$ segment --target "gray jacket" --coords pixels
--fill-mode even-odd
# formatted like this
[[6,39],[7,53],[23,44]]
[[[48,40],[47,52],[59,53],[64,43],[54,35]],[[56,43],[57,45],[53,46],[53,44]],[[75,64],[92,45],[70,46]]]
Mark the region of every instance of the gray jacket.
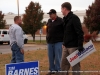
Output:
[[23,32],[22,28],[18,25],[17,24],[13,24],[9,29],[9,33],[10,41],[10,45],[12,45],[15,41],[21,50],[22,48],[23,50],[24,41],[23,36]]

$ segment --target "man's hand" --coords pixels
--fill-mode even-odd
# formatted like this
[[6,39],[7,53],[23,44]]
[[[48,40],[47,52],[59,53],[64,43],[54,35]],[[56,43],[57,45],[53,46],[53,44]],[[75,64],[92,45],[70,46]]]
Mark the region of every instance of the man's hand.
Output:
[[63,44],[62,46],[63,50],[65,47]]
[[24,50],[22,49],[21,48],[21,53],[24,54]]
[[83,47],[78,47],[79,52],[81,53],[84,49]]

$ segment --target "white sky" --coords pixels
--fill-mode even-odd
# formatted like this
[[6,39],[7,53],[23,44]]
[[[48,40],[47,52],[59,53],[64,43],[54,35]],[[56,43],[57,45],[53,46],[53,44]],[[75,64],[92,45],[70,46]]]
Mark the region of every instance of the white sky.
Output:
[[[39,2],[42,7],[42,10],[45,12],[47,12],[51,9],[56,9],[57,12],[60,12],[61,10],[61,5],[62,3],[67,1],[71,3],[72,5],[72,10],[84,10],[88,8],[88,6],[92,4],[93,1],[94,3],[94,0],[19,0],[19,10],[20,14],[24,13],[25,7],[27,7],[29,5],[30,1]],[[12,12],[17,14],[17,0],[0,0],[0,11],[2,11],[4,13]]]

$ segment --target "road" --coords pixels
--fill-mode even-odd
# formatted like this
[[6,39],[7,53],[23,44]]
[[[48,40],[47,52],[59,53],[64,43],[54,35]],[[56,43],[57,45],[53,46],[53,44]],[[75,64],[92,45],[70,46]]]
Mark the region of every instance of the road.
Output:
[[[29,44],[25,44],[24,47],[25,52],[26,51],[30,50],[34,50],[47,49],[47,46],[45,45],[41,45]],[[11,53],[11,49],[9,45],[3,44],[5,45],[0,45],[0,53],[4,54]]]

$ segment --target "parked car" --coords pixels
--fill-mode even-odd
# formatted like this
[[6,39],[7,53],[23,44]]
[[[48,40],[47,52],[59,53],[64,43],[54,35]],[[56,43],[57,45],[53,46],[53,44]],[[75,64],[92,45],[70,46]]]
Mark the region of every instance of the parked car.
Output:
[[100,32],[96,38],[96,41],[100,41]]
[[[9,31],[8,29],[0,29],[0,44],[6,43],[10,44]],[[28,38],[28,37],[23,31],[23,35],[24,39],[23,37],[24,41],[24,44],[27,44]]]

